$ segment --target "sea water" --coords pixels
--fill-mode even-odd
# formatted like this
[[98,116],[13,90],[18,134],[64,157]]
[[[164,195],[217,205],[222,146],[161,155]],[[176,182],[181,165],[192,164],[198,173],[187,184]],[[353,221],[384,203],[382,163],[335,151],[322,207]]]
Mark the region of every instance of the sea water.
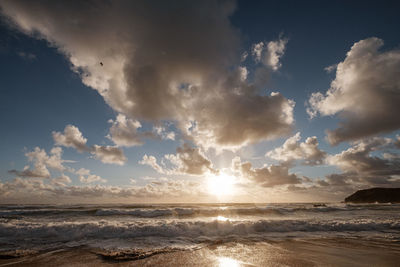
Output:
[[0,205],[0,252],[15,250],[23,251],[42,250],[84,246],[113,250],[124,249],[187,249],[199,247],[215,242],[253,242],[296,239],[343,238],[357,238],[395,242],[400,242],[400,204],[383,204],[353,205],[342,203],[319,204],[313,203],[303,204],[199,204],[99,205]]

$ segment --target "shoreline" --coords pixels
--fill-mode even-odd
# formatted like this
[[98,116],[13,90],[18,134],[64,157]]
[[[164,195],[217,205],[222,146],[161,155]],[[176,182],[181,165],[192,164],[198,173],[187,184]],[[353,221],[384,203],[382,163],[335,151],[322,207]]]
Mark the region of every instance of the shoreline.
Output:
[[0,258],[0,267],[5,266],[113,266],[231,266],[352,266],[397,266],[400,261],[400,243],[356,239],[336,238],[322,239],[273,241],[263,242],[243,242],[215,243],[193,250],[173,250],[167,249],[154,252],[135,251],[115,252],[109,253],[105,250],[87,247],[80,247],[60,249],[14,258]]

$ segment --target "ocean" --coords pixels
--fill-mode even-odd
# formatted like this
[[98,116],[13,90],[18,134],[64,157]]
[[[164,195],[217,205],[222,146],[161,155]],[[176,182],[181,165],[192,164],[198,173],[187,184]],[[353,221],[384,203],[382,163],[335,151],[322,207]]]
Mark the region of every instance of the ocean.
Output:
[[117,251],[141,251],[141,255],[150,256],[159,252],[194,250],[216,244],[233,243],[281,242],[290,240],[343,239],[364,240],[374,242],[384,242],[384,244],[400,244],[400,204],[380,204],[358,205],[339,203],[253,204],[217,204],[206,204],[92,205],[0,205],[0,255],[19,256],[69,248],[84,247],[101,250],[104,255],[112,255]]

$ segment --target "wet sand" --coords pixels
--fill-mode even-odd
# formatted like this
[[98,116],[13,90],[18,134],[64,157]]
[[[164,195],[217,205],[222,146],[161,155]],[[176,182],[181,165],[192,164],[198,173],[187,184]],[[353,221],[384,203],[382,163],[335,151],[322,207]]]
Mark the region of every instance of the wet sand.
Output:
[[105,252],[97,249],[81,248],[62,249],[44,253],[6,259],[0,259],[0,266],[100,266],[219,266],[223,267],[228,266],[342,266],[399,266],[400,260],[400,244],[385,242],[377,242],[352,239],[319,239],[319,240],[270,242],[240,243],[235,242],[222,244],[212,244],[196,250],[177,251],[173,252],[160,251],[151,255],[122,253],[105,256]]

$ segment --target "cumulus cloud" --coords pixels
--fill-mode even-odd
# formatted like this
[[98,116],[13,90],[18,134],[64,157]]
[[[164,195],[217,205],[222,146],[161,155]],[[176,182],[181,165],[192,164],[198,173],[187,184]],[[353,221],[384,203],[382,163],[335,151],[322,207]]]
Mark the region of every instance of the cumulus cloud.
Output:
[[55,185],[56,186],[65,186],[70,183],[72,182],[69,176],[68,176],[64,174],[61,175],[61,176],[54,178],[51,180],[51,184]]
[[57,145],[68,147],[72,147],[76,149],[77,151],[81,152],[88,151],[90,150],[88,146],[86,145],[87,141],[87,139],[85,138],[77,127],[72,125],[67,125],[65,128],[63,133],[53,131],[55,132],[52,133],[54,141]]
[[199,148],[194,148],[189,145],[185,143],[182,147],[178,147],[175,154],[170,154],[163,156],[167,159],[174,165],[176,166],[175,172],[186,174],[201,175],[207,172],[216,172],[216,170],[212,168],[212,164],[210,160],[203,154]]
[[60,147],[56,147],[52,148],[49,155],[47,154],[45,150],[38,147],[36,147],[33,151],[25,153],[25,155],[29,161],[34,163],[34,167],[32,170],[29,166],[25,166],[22,171],[15,170],[11,170],[8,172],[21,177],[29,177],[46,178],[50,178],[50,173],[48,168],[53,169],[59,171],[63,171],[66,169],[62,163],[65,162],[61,157],[62,153],[62,149]]
[[342,120],[337,129],[328,131],[328,139],[331,144],[337,144],[343,141],[350,140],[354,140],[385,132],[390,132],[400,128],[400,107],[398,104],[400,101],[400,77],[399,73],[400,65],[400,50],[391,50],[382,52],[378,49],[383,46],[383,40],[373,37],[355,43],[347,54],[345,60],[337,65],[336,74],[336,78],[332,81],[331,86],[325,94],[318,92],[312,94],[309,100],[309,105],[308,112],[311,117],[315,117],[318,113],[324,116],[339,114]]
[[290,132],[293,121],[293,112],[294,102],[288,100],[278,93],[272,93],[268,96],[248,95],[234,94],[223,97],[225,101],[221,99],[210,99],[206,110],[202,110],[199,105],[198,109],[203,111],[198,113],[196,121],[189,122],[186,126],[186,133],[190,136],[194,138],[195,142],[205,148],[213,147],[216,148],[220,147],[234,149],[263,140],[274,138],[279,136],[286,135]]
[[118,114],[115,121],[111,120],[112,125],[110,129],[110,135],[107,137],[111,140],[118,146],[127,146],[127,147],[140,145],[144,143],[141,141],[142,135],[136,130],[141,127],[141,123],[139,121],[126,118],[126,116],[122,114]]
[[104,183],[108,181],[97,175],[93,174],[91,174],[90,170],[83,168],[81,168],[75,172],[79,177],[80,182],[86,184],[95,182],[99,182]]
[[252,50],[252,54],[256,62],[260,62],[274,71],[277,71],[282,65],[280,61],[281,58],[284,54],[288,40],[287,38],[281,38],[275,41],[265,42],[261,42],[253,45]]
[[375,185],[400,184],[400,157],[394,153],[383,153],[383,156],[381,155],[383,151],[389,151],[395,148],[395,140],[388,138],[384,138],[376,137],[354,142],[351,147],[337,154],[327,157],[327,162],[332,165],[336,166],[344,172],[340,174],[332,174],[319,181],[319,185],[335,185],[339,186],[359,184],[366,185]]
[[285,162],[289,162],[295,160],[304,160],[304,165],[318,165],[323,164],[326,156],[326,152],[322,151],[318,148],[319,143],[315,136],[309,137],[303,142],[298,142],[301,140],[300,131],[293,136],[287,139],[282,146],[275,149],[266,153],[266,156],[270,157],[270,158]]
[[147,165],[154,169],[155,170],[160,173],[164,173],[168,172],[164,170],[164,168],[157,163],[157,159],[153,156],[144,155],[141,161],[137,162],[142,165]]
[[[115,146],[106,146],[94,145],[90,147],[86,145],[87,140],[76,126],[68,125],[65,128],[64,133],[57,132],[53,132],[53,138],[56,144],[68,147],[73,147],[79,152],[90,152],[97,159],[104,163],[107,163],[120,165],[124,165],[127,159],[122,149]],[[110,130],[111,135],[110,137],[116,144],[129,146],[136,142],[136,141],[131,138],[136,138],[136,122],[126,119],[126,117],[122,115],[118,115]]]
[[94,156],[97,159],[104,163],[107,163],[120,165],[124,165],[127,159],[123,151],[117,147],[111,146],[104,146],[94,145],[91,152]]
[[[150,1],[101,1],[93,3],[77,2],[65,1],[61,10],[59,2],[49,1],[38,2],[24,1],[2,1],[0,5],[4,14],[10,18],[21,31],[36,37],[45,39],[67,57],[71,64],[73,70],[79,74],[84,84],[95,89],[114,110],[134,120],[143,120],[157,124],[161,121],[171,121],[189,139],[206,148],[212,147],[232,149],[252,143],[289,133],[293,122],[293,102],[276,93],[271,94],[259,93],[262,88],[243,79],[243,72],[231,71],[241,65],[240,36],[237,30],[230,25],[229,16],[233,13],[235,6],[231,1],[196,2],[176,1],[167,3]],[[262,61],[276,71],[280,66],[280,60],[287,41],[279,40],[267,44]]]
[[161,126],[155,126],[154,125],[153,130],[157,136],[164,140],[175,140],[175,133],[172,131],[168,131],[165,127]]
[[217,173],[218,171],[213,168],[211,162],[203,153],[199,148],[194,148],[189,145],[185,143],[182,147],[178,147],[175,154],[170,154],[164,155],[163,160],[166,160],[174,167],[170,168],[165,167],[165,162],[163,161],[163,167],[157,163],[157,159],[153,156],[144,155],[143,159],[138,163],[143,165],[147,165],[151,167],[158,172],[162,174],[181,174],[198,175],[202,175],[208,172]]
[[354,172],[365,175],[381,175],[400,174],[400,169],[399,162],[393,161],[376,156],[371,155],[372,152],[384,149],[393,145],[393,140],[389,138],[382,138],[376,137],[374,138],[366,139],[361,141],[355,142],[352,147],[338,154],[331,156],[327,159],[330,164],[338,166],[342,170],[346,172]]
[[261,168],[254,168],[250,162],[241,162],[241,159],[239,157],[235,157],[232,161],[232,169],[238,172],[244,178],[256,183],[263,187],[272,187],[282,185],[295,184],[299,184],[302,180],[295,174],[290,174],[289,171],[290,166],[285,164],[277,165],[266,166]]

